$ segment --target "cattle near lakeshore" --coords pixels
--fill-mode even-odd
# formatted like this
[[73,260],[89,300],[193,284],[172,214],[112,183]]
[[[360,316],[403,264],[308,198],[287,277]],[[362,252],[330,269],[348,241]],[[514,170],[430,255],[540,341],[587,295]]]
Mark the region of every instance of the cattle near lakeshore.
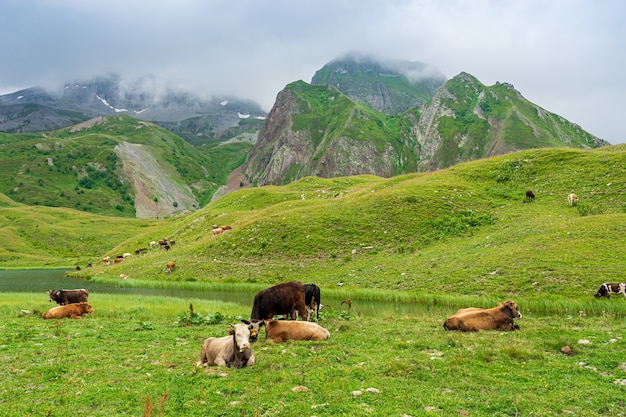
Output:
[[[396,315],[349,316],[342,307],[323,309],[319,320],[332,336],[324,341],[289,341],[275,345],[260,338],[252,347],[256,357],[254,366],[235,369],[224,367],[194,367],[204,339],[225,336],[228,324],[249,313],[249,307],[209,300],[194,300],[194,309],[203,316],[220,310],[225,316],[223,323],[181,327],[177,320],[188,304],[187,299],[92,293],[97,312],[80,320],[48,321],[34,315],[19,316],[21,307],[36,311],[50,306],[41,294],[17,293],[0,306],[3,328],[0,338],[0,376],[4,380],[0,415],[37,415],[39,409],[55,409],[58,415],[75,414],[98,416],[126,414],[142,415],[149,395],[156,416],[161,408],[164,415],[204,416],[216,410],[235,415],[300,415],[303,407],[319,415],[424,415],[437,412],[442,415],[456,415],[457,411],[466,411],[471,415],[553,415],[565,410],[580,416],[618,415],[624,410],[621,401],[626,373],[621,367],[626,325],[623,319],[607,314],[537,316],[525,309],[521,331],[507,332],[450,333],[441,328],[442,321],[458,309],[453,307]],[[35,383],[42,396],[33,404],[31,386]],[[572,356],[560,353],[563,346],[571,347]],[[282,392],[283,401],[275,401],[276,392]],[[353,312],[357,310],[358,300],[353,300]],[[307,391],[294,392],[297,387],[306,387]],[[563,384],[563,375],[567,375],[568,384]],[[596,396],[586,395],[592,389]]]

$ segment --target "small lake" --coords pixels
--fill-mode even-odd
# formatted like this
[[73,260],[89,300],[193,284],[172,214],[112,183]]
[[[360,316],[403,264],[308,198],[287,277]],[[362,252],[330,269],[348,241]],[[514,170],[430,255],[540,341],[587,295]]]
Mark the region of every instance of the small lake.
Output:
[[[54,289],[70,289],[85,288],[89,290],[90,294],[133,294],[141,296],[164,296],[185,299],[201,299],[227,301],[251,308],[256,291],[221,291],[135,288],[119,287],[113,284],[101,283],[94,283],[83,278],[69,277],[65,275],[66,270],[0,270],[0,293],[7,292],[17,292],[40,293],[47,300],[47,291]],[[444,315],[454,309],[436,306],[412,303],[401,303],[357,300],[352,303],[352,313],[368,316],[392,313],[397,314],[410,315],[427,311],[441,311]],[[327,304],[338,308],[342,300],[325,297],[322,290],[322,304]]]

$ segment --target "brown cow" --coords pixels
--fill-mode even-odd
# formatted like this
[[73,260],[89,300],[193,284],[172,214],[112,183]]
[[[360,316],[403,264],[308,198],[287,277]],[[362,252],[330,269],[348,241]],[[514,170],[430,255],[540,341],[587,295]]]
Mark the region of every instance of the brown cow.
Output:
[[77,319],[81,319],[83,315],[95,312],[91,305],[86,302],[81,302],[79,303],[74,303],[66,305],[57,306],[52,308],[46,312],[42,314],[43,319],[59,319],[66,318]]
[[312,340],[316,341],[330,339],[330,332],[316,323],[305,321],[266,320],[264,321],[266,332],[266,339],[269,338],[275,343],[280,343],[289,340]]
[[54,301],[60,305],[65,305],[73,303],[88,302],[88,297],[89,293],[87,289],[75,289],[73,290],[52,290],[48,291],[49,298],[49,302]]
[[202,347],[200,359],[195,366],[210,366],[215,365],[229,367],[237,369],[247,366],[252,366],[255,361],[255,357],[250,347],[249,336],[250,338],[250,331],[248,327],[249,322],[244,321],[234,325],[228,329],[229,336],[225,336],[220,338],[210,337],[205,340]]
[[296,318],[294,314],[296,309],[300,312],[304,321],[308,321],[308,313],[305,302],[305,290],[304,285],[300,282],[291,281],[293,282],[282,283],[260,291],[255,295],[254,302],[251,314],[251,320],[263,320],[272,319],[277,315],[291,314],[292,320]]
[[174,270],[175,266],[175,262],[173,261],[169,261],[168,263],[167,261],[165,272],[171,273]]
[[509,300],[504,303],[498,303],[498,306],[490,309],[472,308],[459,309],[454,315],[446,320],[443,325],[445,330],[473,331],[484,330],[499,330],[506,331],[517,330],[520,328],[512,321],[516,318],[522,318],[519,307],[514,301]]

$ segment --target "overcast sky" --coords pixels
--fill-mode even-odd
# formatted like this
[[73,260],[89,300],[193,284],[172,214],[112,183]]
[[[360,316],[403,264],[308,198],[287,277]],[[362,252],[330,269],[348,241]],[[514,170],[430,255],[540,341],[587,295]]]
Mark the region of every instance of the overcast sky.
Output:
[[205,96],[231,94],[256,101],[269,111],[277,94],[288,83],[298,80],[309,82],[316,71],[329,61],[348,52],[357,52],[385,58],[425,62],[439,69],[449,78],[466,71],[488,86],[498,81],[511,83],[530,101],[575,123],[591,133],[614,144],[626,142],[626,111],[626,2],[617,0],[209,0],[0,0],[0,95],[33,86],[53,86],[115,72],[131,80],[151,75],[157,86],[169,85]]

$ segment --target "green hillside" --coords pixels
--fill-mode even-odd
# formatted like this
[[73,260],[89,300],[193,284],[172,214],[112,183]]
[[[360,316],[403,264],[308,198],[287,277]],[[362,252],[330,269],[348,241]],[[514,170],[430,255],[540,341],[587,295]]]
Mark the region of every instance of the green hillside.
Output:
[[153,124],[125,116],[115,116],[56,131],[32,134],[0,134],[0,145],[4,151],[0,155],[0,191],[14,200],[23,204],[71,208],[94,213],[127,217],[135,217],[135,198],[137,190],[133,188],[129,177],[138,172],[124,172],[124,160],[117,148],[122,143],[138,145],[158,162],[159,172],[145,172],[146,176],[161,179],[165,177],[182,190],[188,187],[201,206],[209,201],[214,191],[226,182],[227,175],[238,165],[242,163],[249,146],[238,144],[194,148],[179,137]]
[[[317,283],[326,288],[373,290],[406,290],[414,294],[462,294],[467,296],[540,297],[547,302],[554,297],[588,298],[602,282],[623,280],[623,265],[626,253],[626,146],[615,146],[591,151],[561,148],[532,150],[464,164],[433,173],[404,175],[390,179],[367,176],[327,179],[309,177],[285,186],[247,189],[230,194],[189,215],[160,222],[157,232],[152,228],[139,231],[100,255],[114,255],[129,252],[163,236],[176,240],[176,245],[168,252],[156,249],[116,266],[98,266],[87,273],[92,277],[115,277],[122,273],[139,280],[166,280],[193,285],[198,282],[247,283],[273,283],[292,279]],[[230,224],[234,230],[213,238],[210,230],[214,224]],[[573,191],[581,198],[577,206],[569,207],[565,196]],[[174,260],[178,266],[173,274],[163,274],[163,267],[168,260]],[[524,197],[526,189],[532,189],[537,196],[535,202],[526,203]],[[86,257],[85,262],[99,260]]]

